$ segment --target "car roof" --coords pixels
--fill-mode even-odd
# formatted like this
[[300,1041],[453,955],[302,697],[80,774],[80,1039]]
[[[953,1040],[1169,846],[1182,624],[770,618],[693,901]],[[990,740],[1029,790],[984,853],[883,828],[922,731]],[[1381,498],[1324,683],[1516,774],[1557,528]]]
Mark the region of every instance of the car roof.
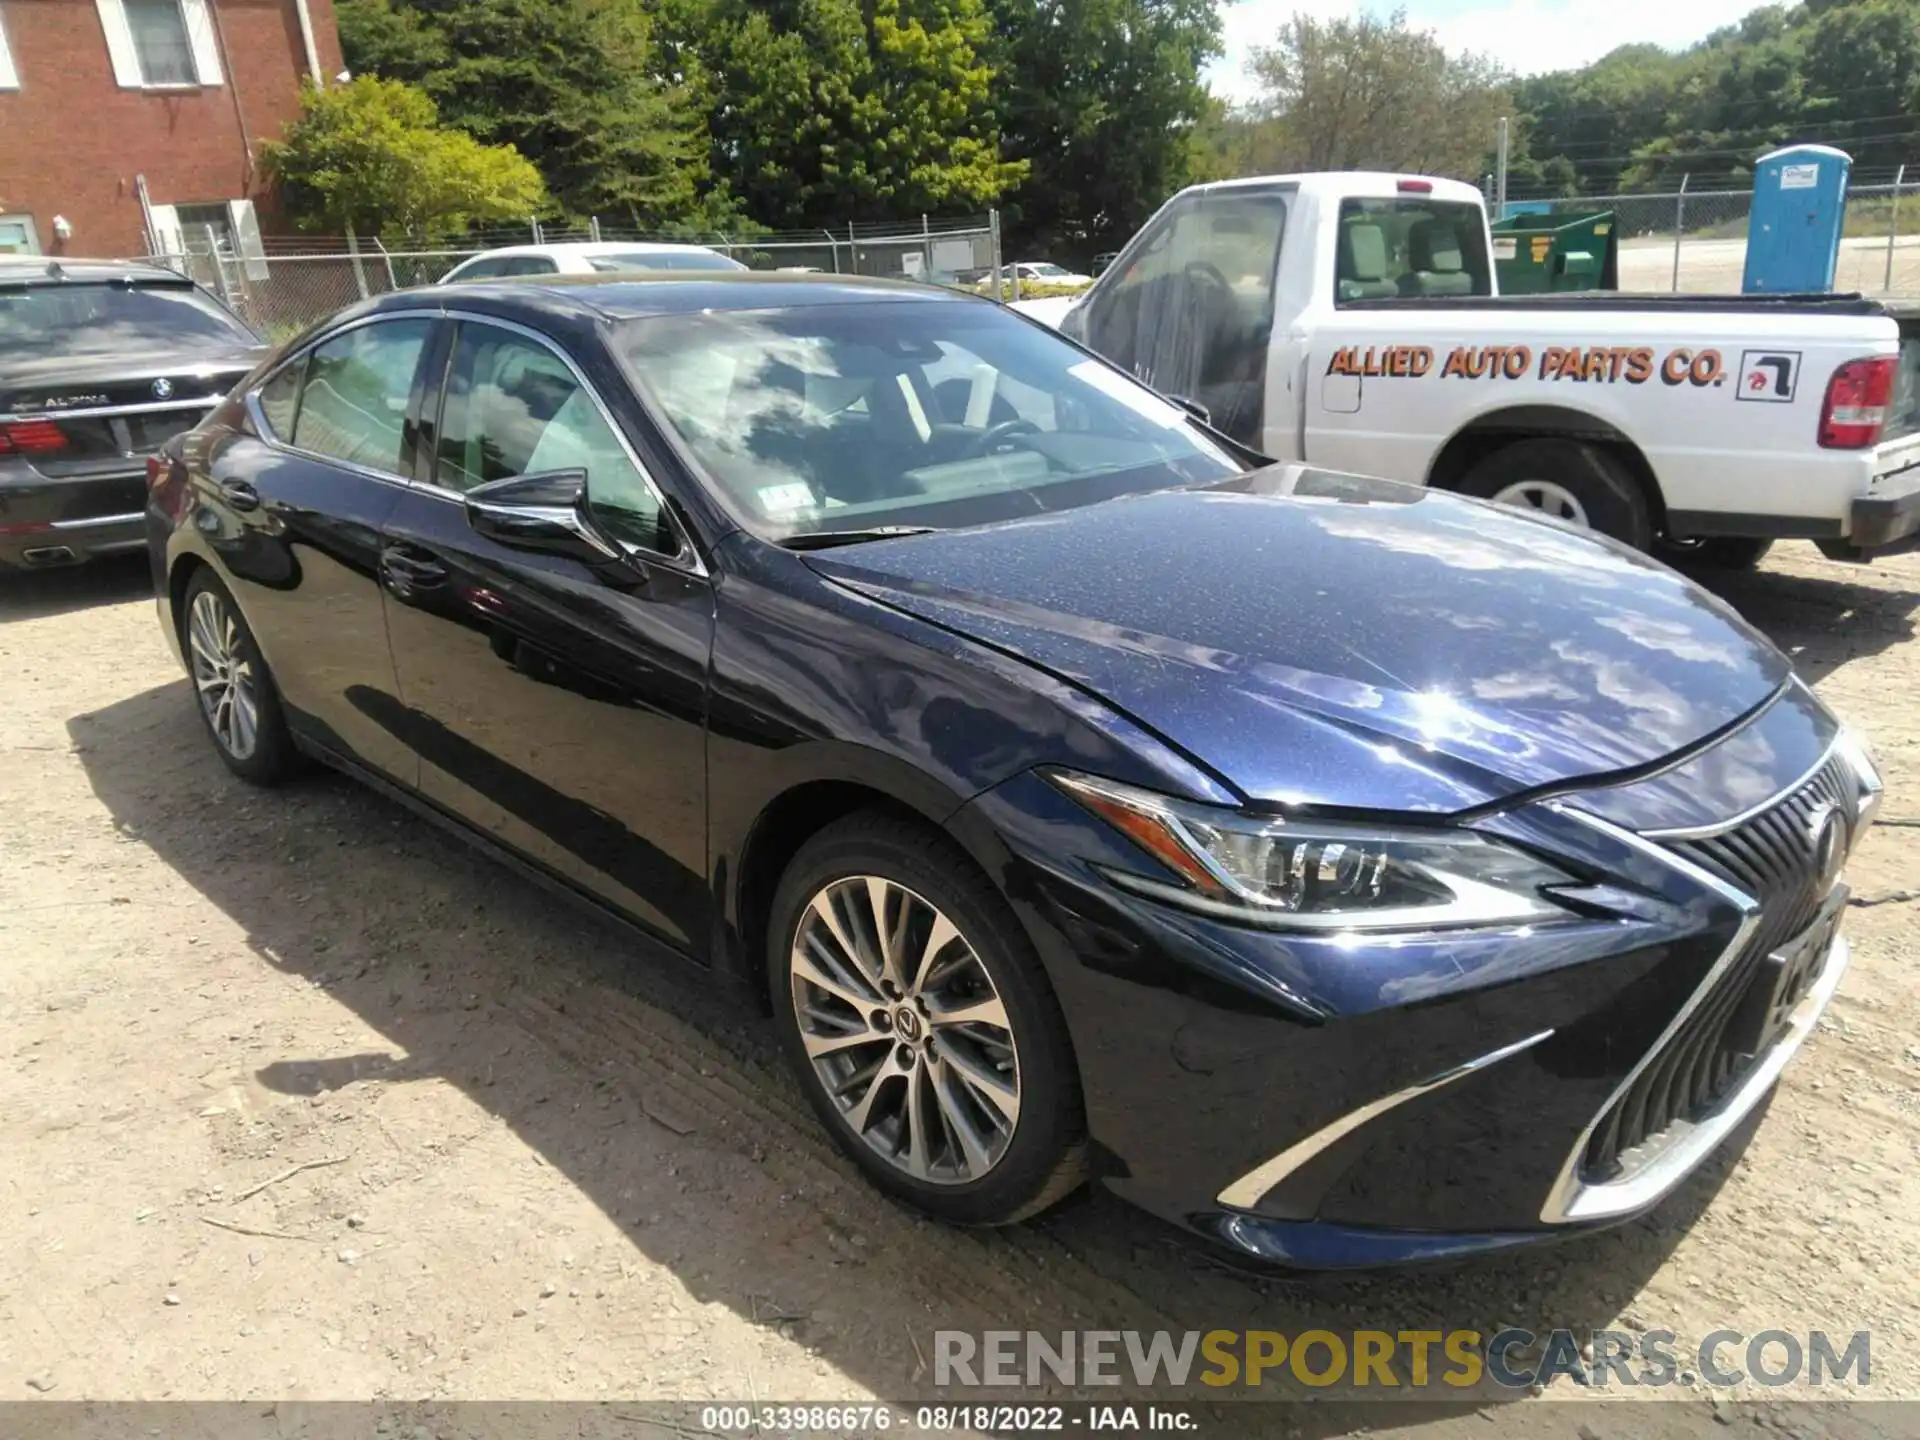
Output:
[[646,253],[651,254],[720,253],[705,245],[646,241],[621,242],[617,241],[533,243],[492,248],[471,256],[469,260],[494,257],[507,257],[523,255],[559,256],[583,256]]
[[15,284],[99,283],[106,281],[165,283],[188,286],[195,282],[168,268],[136,262],[16,255],[0,256],[0,282]]
[[509,317],[530,312],[558,318],[626,319],[707,311],[739,311],[912,301],[990,304],[994,302],[940,287],[875,277],[746,271],[668,272],[653,274],[631,272],[589,276],[539,276],[481,280],[396,292],[369,303],[368,310],[418,308],[425,298],[462,309],[483,309]]

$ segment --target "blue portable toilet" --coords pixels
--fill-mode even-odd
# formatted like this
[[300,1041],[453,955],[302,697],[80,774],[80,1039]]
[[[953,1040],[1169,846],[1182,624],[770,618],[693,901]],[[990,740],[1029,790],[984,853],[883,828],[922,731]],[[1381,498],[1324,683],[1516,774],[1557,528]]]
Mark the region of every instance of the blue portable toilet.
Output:
[[1831,292],[1843,227],[1851,157],[1845,152],[1822,144],[1785,147],[1764,155],[1757,164],[1743,279],[1743,292],[1773,294]]

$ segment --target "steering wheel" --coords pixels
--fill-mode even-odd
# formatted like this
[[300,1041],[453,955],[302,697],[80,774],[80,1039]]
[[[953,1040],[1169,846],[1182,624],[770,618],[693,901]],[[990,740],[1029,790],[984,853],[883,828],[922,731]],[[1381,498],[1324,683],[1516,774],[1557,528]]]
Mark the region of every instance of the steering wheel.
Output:
[[1023,418],[1015,418],[994,424],[985,429],[968,447],[967,458],[984,457],[1009,440],[1022,435],[1040,433],[1040,427],[1033,421]]
[[1204,260],[1196,260],[1188,263],[1183,270],[1183,277],[1197,293],[1198,303],[1206,307],[1208,328],[1216,328],[1238,311],[1238,300],[1231,284],[1216,266]]

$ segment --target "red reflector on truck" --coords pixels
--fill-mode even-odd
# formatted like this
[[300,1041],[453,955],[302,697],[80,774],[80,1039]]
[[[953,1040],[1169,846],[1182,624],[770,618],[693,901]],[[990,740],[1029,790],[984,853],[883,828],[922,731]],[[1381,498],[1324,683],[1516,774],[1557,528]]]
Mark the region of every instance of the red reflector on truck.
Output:
[[64,450],[67,446],[67,437],[53,421],[45,419],[30,419],[19,421],[0,422],[0,454],[46,454]]
[[1818,444],[1825,449],[1866,449],[1877,444],[1888,418],[1898,366],[1896,357],[1872,357],[1845,362],[1836,369],[1828,385],[1819,426]]

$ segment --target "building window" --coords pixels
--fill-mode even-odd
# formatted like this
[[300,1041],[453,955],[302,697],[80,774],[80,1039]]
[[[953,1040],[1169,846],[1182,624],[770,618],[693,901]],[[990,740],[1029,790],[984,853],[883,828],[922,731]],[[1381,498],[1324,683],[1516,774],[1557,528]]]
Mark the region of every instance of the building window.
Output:
[[124,88],[164,88],[217,85],[223,81],[211,7],[213,0],[96,0],[117,83]]
[[18,89],[18,75],[11,56],[7,34],[4,12],[0,12],[0,90]]
[[180,0],[121,0],[137,56],[143,82],[148,85],[189,85],[197,83],[192,53]]

